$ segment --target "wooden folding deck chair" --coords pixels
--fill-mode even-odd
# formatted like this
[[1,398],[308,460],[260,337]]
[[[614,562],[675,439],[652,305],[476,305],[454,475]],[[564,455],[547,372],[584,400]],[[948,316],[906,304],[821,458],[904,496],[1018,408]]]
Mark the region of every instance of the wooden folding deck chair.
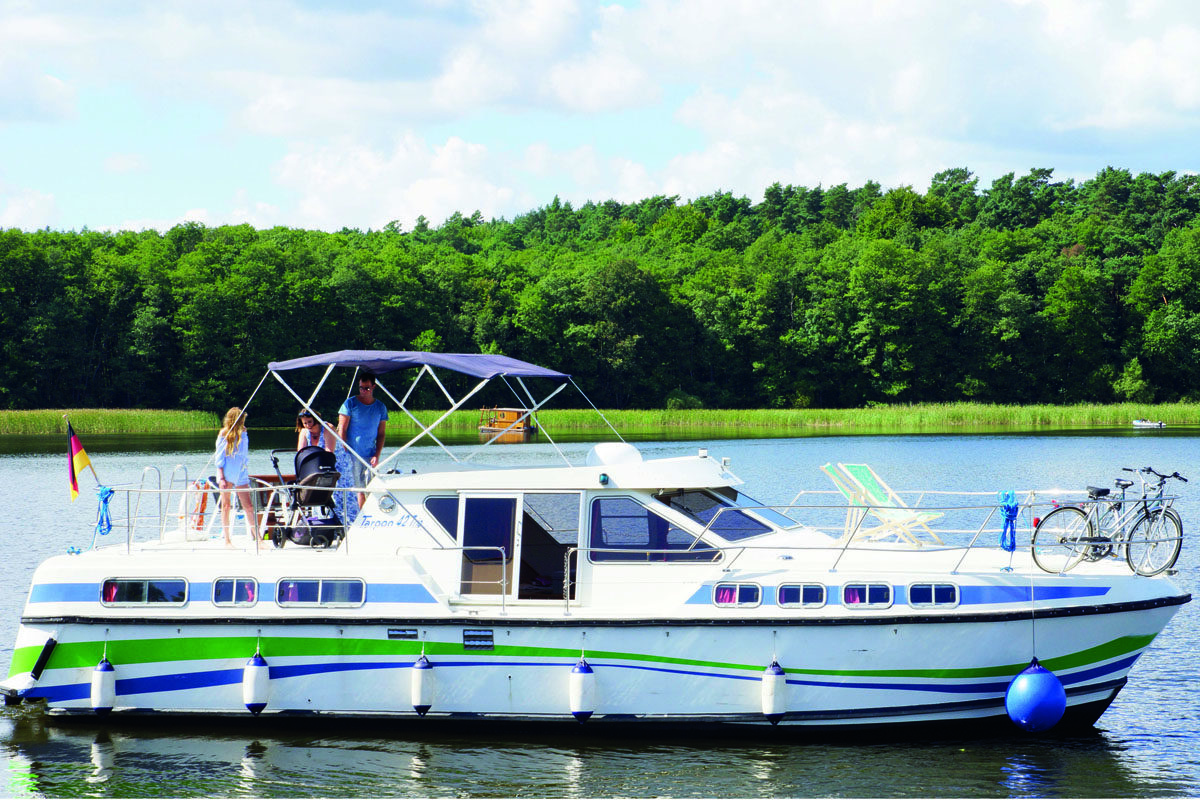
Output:
[[[927,523],[944,516],[940,513],[911,508],[866,464],[836,464],[828,463],[820,467],[845,497],[850,505],[846,522],[846,535],[870,541],[893,537],[920,546],[922,542],[913,530],[923,530],[936,544],[944,543]],[[864,527],[863,520],[868,515],[877,520],[879,525]]]

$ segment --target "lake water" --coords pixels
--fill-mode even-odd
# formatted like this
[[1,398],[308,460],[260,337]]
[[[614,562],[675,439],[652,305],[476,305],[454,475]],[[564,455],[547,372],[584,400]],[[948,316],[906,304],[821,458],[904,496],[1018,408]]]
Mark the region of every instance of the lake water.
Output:
[[[783,741],[768,734],[753,740],[589,737],[587,725],[552,735],[488,731],[431,735],[416,728],[279,729],[250,720],[225,728],[51,726],[36,706],[5,707],[0,715],[0,795],[21,797],[382,796],[651,796],[1104,797],[1200,795],[1200,694],[1195,691],[1200,614],[1195,603],[1186,605],[1133,669],[1128,685],[1088,736],[1015,736],[974,740]],[[929,488],[988,491],[1110,484],[1122,467],[1149,466],[1195,478],[1178,504],[1189,538],[1200,515],[1200,432],[1170,429],[1025,435],[814,436],[803,438],[639,443],[646,457],[685,455],[703,446],[715,457],[729,456],[748,493],[765,503],[787,503],[797,491],[831,489],[818,467],[828,461],[870,463],[896,489]],[[0,546],[5,554],[0,602],[0,663],[6,676],[17,623],[33,569],[47,556],[89,545],[96,509],[90,472],[83,475],[81,499],[68,503],[64,444],[56,437],[0,446]],[[144,464],[157,465],[166,476],[177,462],[186,464],[192,477],[202,473],[208,439],[98,439],[83,441],[101,478],[109,485],[138,480]],[[485,463],[550,463],[556,455],[549,444],[496,447]],[[252,432],[252,472],[270,472],[267,448],[288,445],[288,436]],[[1188,538],[1178,565],[1180,587],[1196,595],[1199,552]],[[420,469],[439,460],[436,449],[423,448],[405,454],[401,466]],[[570,442],[562,450],[580,460],[590,445]]]

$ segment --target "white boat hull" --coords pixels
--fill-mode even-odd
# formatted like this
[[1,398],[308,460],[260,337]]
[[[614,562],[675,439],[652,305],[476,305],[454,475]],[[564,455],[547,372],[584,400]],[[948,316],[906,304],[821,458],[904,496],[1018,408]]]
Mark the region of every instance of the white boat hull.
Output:
[[[499,619],[469,625],[398,619],[394,624],[157,624],[109,625],[108,653],[118,673],[113,714],[154,712],[246,714],[242,670],[257,645],[270,666],[269,702],[263,716],[318,712],[335,715],[418,717],[412,701],[412,666],[423,648],[438,677],[427,718],[470,717],[545,722],[571,719],[571,676],[586,641],[586,657],[595,674],[592,723],[632,721],[769,724],[762,710],[762,674],[774,659],[786,670],[779,725],[820,726],[873,725],[1003,718],[1006,686],[1034,655],[1030,620],[1002,614],[992,621],[962,619],[906,621],[897,618],[873,624],[774,620],[703,625],[632,620],[618,625],[591,622],[525,623]],[[1136,609],[1055,616],[1036,620],[1037,658],[1055,672],[1066,687],[1069,707],[1095,706],[1092,719],[1116,696],[1135,660],[1177,609],[1177,604]],[[44,698],[53,711],[92,713],[90,651],[102,648],[94,625],[67,624],[54,628],[25,625],[18,645],[34,648],[55,634],[59,655],[25,696]],[[467,649],[463,631],[492,632],[492,649]],[[396,639],[397,626],[419,631],[419,639]]]

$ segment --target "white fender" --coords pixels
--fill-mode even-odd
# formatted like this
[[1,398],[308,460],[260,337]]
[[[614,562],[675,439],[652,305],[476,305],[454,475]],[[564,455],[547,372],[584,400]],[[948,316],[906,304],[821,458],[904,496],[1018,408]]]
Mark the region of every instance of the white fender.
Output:
[[116,677],[115,668],[106,658],[102,658],[93,671],[91,678],[91,706],[96,713],[103,716],[108,714],[115,705],[115,683]]
[[773,725],[778,723],[787,711],[787,693],[785,672],[775,660],[764,671],[761,680],[761,694],[762,712]]
[[270,686],[269,668],[267,663],[258,652],[246,663],[243,672],[242,688],[243,700],[246,707],[252,714],[257,715],[265,708],[269,700]]
[[432,664],[423,654],[412,666],[410,683],[412,704],[418,715],[423,717],[432,707],[436,691],[436,680]]
[[569,678],[569,705],[571,714],[581,723],[586,721],[594,713],[596,706],[596,677],[594,671],[582,656],[578,663],[572,668]]

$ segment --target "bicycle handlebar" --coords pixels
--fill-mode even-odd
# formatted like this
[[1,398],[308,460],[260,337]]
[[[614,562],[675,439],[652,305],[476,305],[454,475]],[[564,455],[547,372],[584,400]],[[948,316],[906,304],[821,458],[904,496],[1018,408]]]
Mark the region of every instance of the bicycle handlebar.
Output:
[[1158,472],[1150,466],[1138,469],[1130,468],[1122,468],[1123,471],[1135,472],[1139,472],[1153,475],[1160,479],[1160,485],[1171,479],[1177,479],[1184,483],[1188,482],[1186,478],[1179,474],[1177,471],[1169,475]]

